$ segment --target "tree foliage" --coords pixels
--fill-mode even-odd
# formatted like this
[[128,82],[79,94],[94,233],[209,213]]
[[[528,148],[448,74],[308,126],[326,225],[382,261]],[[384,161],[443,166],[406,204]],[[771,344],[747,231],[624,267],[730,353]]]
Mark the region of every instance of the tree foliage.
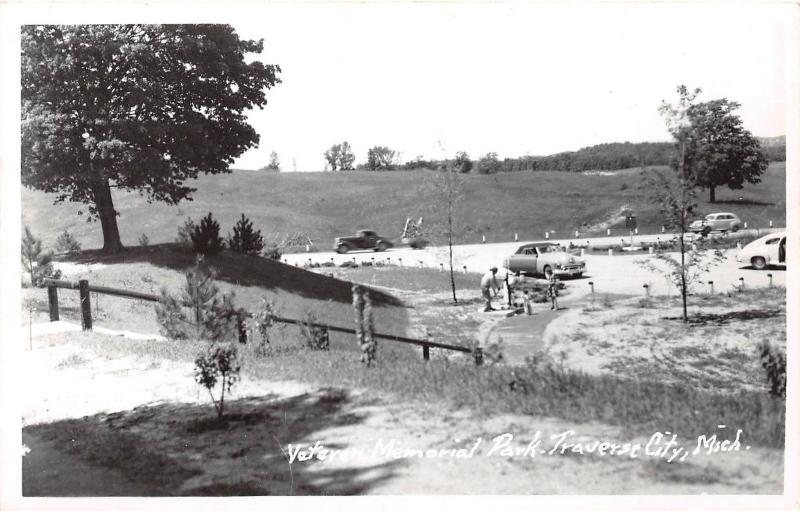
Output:
[[349,143],[345,141],[339,144],[335,144],[325,151],[324,156],[328,165],[332,171],[343,170],[354,170],[354,165],[355,157]]
[[[225,393],[230,391],[233,385],[238,381],[241,368],[237,349],[235,345],[228,343],[215,343],[204,352],[198,355],[195,361],[195,380],[201,385],[207,389],[217,412],[218,419],[223,419],[224,409]],[[213,390],[220,382],[219,398],[215,398]]]
[[726,186],[732,189],[741,189],[745,182],[757,184],[768,165],[768,158],[762,151],[758,139],[742,126],[742,120],[734,113],[741,105],[724,98],[694,104],[690,106],[687,113],[691,124],[691,135],[687,142],[685,163],[694,175],[698,186],[709,189],[709,201],[715,203],[715,187]]
[[473,164],[466,152],[461,151],[456,154],[454,165],[457,171],[461,173],[468,173],[473,169]]
[[280,67],[246,59],[245,54],[262,52],[263,41],[240,40],[233,28],[227,25],[194,24],[190,25],[115,25],[23,26],[21,35],[22,147],[22,181],[25,186],[57,194],[56,202],[66,200],[88,204],[89,218],[100,218],[106,252],[122,250],[111,189],[136,190],[153,200],[174,204],[189,198],[193,189],[183,183],[202,172],[214,174],[228,172],[233,159],[258,143],[259,135],[246,123],[245,110],[266,105],[265,90],[279,83]]
[[242,213],[241,217],[234,226],[232,235],[229,234],[228,243],[228,247],[232,250],[240,253],[258,255],[264,247],[264,241],[259,230],[254,230],[252,222]]
[[481,174],[493,174],[501,170],[502,166],[498,158],[497,153],[491,151],[479,159],[477,166],[477,171]]
[[234,307],[232,294],[220,294],[215,282],[216,272],[204,266],[202,257],[198,257],[197,264],[185,272],[185,283],[178,296],[171,295],[164,287],[161,291],[161,301],[156,304],[156,314],[163,334],[170,339],[199,339],[215,341],[223,341],[233,338],[247,313],[243,309]]
[[279,158],[277,152],[273,151],[270,154],[270,158],[269,163],[265,169],[272,172],[280,172],[280,163]]
[[367,159],[367,170],[393,170],[396,168],[395,163],[397,156],[396,152],[384,146],[374,146],[368,150]]
[[49,251],[45,251],[42,247],[41,241],[35,237],[26,225],[24,229],[24,234],[21,241],[21,259],[23,270],[30,275],[31,285],[39,287],[43,285],[43,279],[48,278],[59,278],[61,274],[60,270],[53,269],[53,254]]
[[222,249],[224,244],[223,240],[220,236],[220,225],[212,218],[212,214],[210,211],[208,215],[201,220],[200,224],[195,226],[191,234],[191,238],[194,250],[196,253],[204,255],[213,255],[219,253]]

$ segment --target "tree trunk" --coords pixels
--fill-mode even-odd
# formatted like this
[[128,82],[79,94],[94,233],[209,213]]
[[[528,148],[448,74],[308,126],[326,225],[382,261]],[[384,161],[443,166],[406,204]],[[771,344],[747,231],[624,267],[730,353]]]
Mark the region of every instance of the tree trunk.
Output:
[[709,202],[711,203],[715,203],[715,185],[714,187],[713,185],[709,187],[710,197]]
[[106,178],[101,178],[101,180],[94,184],[93,189],[94,201],[101,224],[104,244],[102,249],[104,253],[120,253],[124,248],[121,242],[117,222],[117,214],[114,206],[109,183]]

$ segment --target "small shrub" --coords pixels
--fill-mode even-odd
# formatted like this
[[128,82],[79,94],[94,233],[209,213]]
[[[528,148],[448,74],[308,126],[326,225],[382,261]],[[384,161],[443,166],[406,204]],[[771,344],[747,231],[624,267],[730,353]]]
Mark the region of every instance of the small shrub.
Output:
[[[195,381],[207,389],[217,412],[218,419],[222,419],[224,411],[224,400],[226,391],[230,392],[231,387],[238,381],[241,368],[238,358],[238,352],[236,346],[228,343],[222,344],[215,343],[205,352],[198,355],[195,361]],[[220,385],[219,398],[215,398],[213,390],[219,381]]]
[[259,229],[254,231],[252,223],[243,213],[233,229],[233,235],[229,235],[228,242],[228,247],[232,250],[240,253],[249,254],[259,254],[265,245]]
[[210,211],[207,216],[202,219],[200,224],[193,229],[191,236],[194,252],[205,255],[213,255],[219,253],[223,247],[223,241],[219,234],[220,230],[219,224],[212,218]]
[[185,221],[178,229],[176,240],[179,243],[187,244],[192,243],[192,234],[196,227],[194,222],[191,218],[187,218]]
[[[181,296],[177,298],[169,294],[165,288],[161,290],[162,301],[156,304],[156,313],[163,335],[171,339],[201,339],[220,341],[232,338],[236,333],[241,342],[245,311],[234,307],[232,294],[220,295],[214,280],[216,275],[214,271],[203,267],[200,256],[195,266],[185,272],[185,282]],[[188,316],[185,312],[186,308],[192,312]]]
[[767,382],[770,388],[769,394],[777,397],[786,398],[786,354],[767,340],[763,340],[757,346],[759,356],[762,368],[764,369]]
[[273,244],[264,248],[263,256],[270,260],[280,261],[283,254],[281,250],[278,246]]
[[259,333],[260,341],[256,348],[257,355],[267,355],[271,351],[270,340],[271,331],[275,324],[274,318],[275,312],[274,303],[265,297],[262,297],[259,310],[253,315],[253,319],[256,329]]
[[304,315],[301,325],[301,334],[304,341],[304,345],[308,348],[314,350],[324,350],[326,351],[330,349],[329,336],[328,330],[323,327],[312,325],[318,322],[317,316],[313,312],[309,311]]
[[21,241],[21,258],[23,270],[29,274],[32,286],[42,287],[44,278],[53,278],[58,279],[61,275],[60,270],[54,269],[52,264],[53,256],[52,252],[43,250],[42,245],[40,240],[34,237],[27,225],[24,229],[24,235]]
[[65,229],[62,234],[59,235],[56,241],[56,248],[57,252],[62,253],[72,254],[80,252],[81,248],[81,245],[67,229]]
[[138,237],[138,242],[140,246],[145,247],[149,245],[149,237],[144,233],[143,232],[139,238]]

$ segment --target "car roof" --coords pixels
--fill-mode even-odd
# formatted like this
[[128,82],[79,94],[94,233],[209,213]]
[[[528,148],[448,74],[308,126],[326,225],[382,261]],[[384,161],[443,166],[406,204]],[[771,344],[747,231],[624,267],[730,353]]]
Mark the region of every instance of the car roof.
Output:
[[536,243],[531,243],[522,245],[518,247],[518,251],[520,249],[527,248],[553,246],[560,246],[556,243],[550,242],[534,242]]
[[772,232],[761,237],[755,240],[754,241],[753,243],[762,241],[775,237],[782,237],[786,236],[786,231],[784,230],[782,231],[778,231]]

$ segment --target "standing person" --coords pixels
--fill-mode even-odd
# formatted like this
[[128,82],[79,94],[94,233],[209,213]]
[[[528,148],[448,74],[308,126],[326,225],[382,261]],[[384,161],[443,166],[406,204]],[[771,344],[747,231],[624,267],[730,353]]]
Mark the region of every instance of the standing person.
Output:
[[491,305],[491,301],[492,295],[496,296],[499,290],[499,284],[496,279],[497,267],[493,267],[485,274],[484,274],[481,280],[481,289],[483,298],[486,300],[486,304],[484,312],[487,312],[495,310]]
[[558,310],[557,298],[558,294],[558,287],[559,281],[556,277],[554,272],[551,270],[547,276],[548,283],[547,290],[547,295],[551,301],[551,310]]

